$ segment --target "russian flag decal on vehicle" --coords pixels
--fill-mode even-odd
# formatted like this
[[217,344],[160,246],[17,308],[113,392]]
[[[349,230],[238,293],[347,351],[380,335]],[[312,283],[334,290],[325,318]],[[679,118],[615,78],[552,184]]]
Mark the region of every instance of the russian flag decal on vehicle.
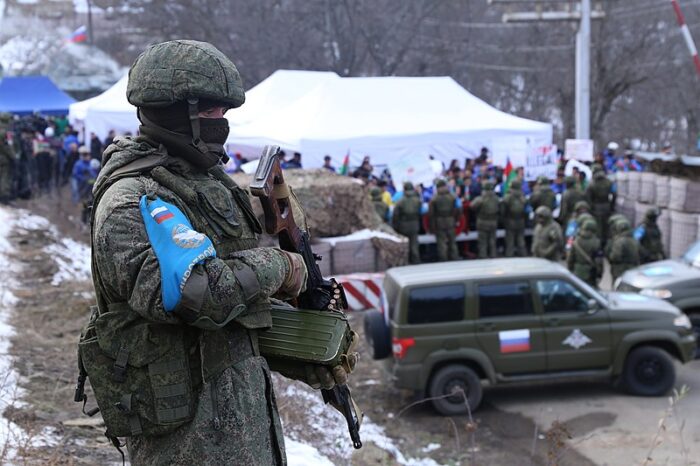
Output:
[[529,329],[518,329],[520,330],[499,331],[500,351],[502,353],[506,353],[527,352],[531,350],[530,341],[530,333]]

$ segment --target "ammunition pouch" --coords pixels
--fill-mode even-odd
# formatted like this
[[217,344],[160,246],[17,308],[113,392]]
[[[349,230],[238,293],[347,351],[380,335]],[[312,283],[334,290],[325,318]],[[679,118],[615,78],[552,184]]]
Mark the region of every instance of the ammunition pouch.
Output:
[[144,435],[150,436],[167,434],[191,420],[194,414],[194,394],[201,381],[196,333],[184,326],[149,322],[142,319],[124,304],[114,304],[104,313],[98,313],[96,305],[92,310],[91,318],[81,335],[78,352],[79,361],[90,380],[96,399],[107,429],[106,435],[111,438]]

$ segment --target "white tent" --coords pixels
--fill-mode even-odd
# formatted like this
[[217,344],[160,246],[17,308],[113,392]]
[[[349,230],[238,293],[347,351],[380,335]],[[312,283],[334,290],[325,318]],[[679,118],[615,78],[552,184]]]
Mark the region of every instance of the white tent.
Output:
[[[496,163],[504,163],[509,156],[515,165],[524,165],[526,154],[533,148],[552,143],[552,128],[550,124],[524,119],[499,111],[471,94],[449,77],[376,77],[327,79],[299,97],[278,105],[271,102],[253,118],[232,126],[228,142],[231,150],[240,150],[249,157],[251,148],[260,148],[267,144],[277,144],[286,149],[302,153],[304,167],[319,167],[328,153],[337,165],[348,152],[351,157],[351,165],[359,165],[363,156],[370,155],[373,164],[383,164],[402,156],[419,154],[432,155],[446,163],[452,159],[475,158],[484,146],[491,148]],[[275,95],[284,95],[284,89],[279,89]],[[280,79],[278,85],[282,87],[286,84]]]
[[107,135],[112,128],[119,134],[130,132],[135,135],[139,125],[136,113],[136,108],[129,103],[126,98],[126,88],[129,77],[125,76],[110,88],[98,96],[71,105],[69,109],[69,121],[78,130],[85,129],[86,140],[92,131],[103,141]]

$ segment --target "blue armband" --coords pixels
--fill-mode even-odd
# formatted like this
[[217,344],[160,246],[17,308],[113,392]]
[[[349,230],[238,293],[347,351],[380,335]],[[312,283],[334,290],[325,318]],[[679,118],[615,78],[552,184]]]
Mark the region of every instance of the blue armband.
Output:
[[644,225],[640,225],[634,230],[633,235],[634,239],[639,242],[640,241],[644,238],[645,234],[645,229]]
[[565,236],[568,237],[574,237],[576,234],[578,230],[578,225],[576,220],[573,219],[568,222],[566,229]]
[[150,200],[145,195],[140,198],[140,209],[151,246],[158,260],[160,269],[163,306],[166,312],[171,312],[176,308],[180,301],[183,289],[189,277],[194,266],[202,263],[208,258],[216,257],[216,252],[210,239],[205,235],[194,230],[186,216],[175,206],[160,199]]

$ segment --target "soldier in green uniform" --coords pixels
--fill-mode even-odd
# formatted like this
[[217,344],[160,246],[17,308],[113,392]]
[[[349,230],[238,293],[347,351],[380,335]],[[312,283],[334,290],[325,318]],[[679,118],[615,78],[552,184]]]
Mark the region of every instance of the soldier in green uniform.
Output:
[[547,206],[552,212],[556,207],[556,195],[551,188],[549,180],[544,176],[540,176],[537,181],[534,192],[530,197],[529,202],[535,212],[539,206]]
[[420,260],[418,236],[420,230],[421,208],[421,201],[412,183],[406,182],[404,185],[404,192],[403,197],[399,200],[394,208],[392,219],[393,228],[399,233],[407,237],[409,241],[409,263],[414,264],[419,264]]
[[560,261],[564,248],[563,238],[561,228],[553,219],[551,210],[545,206],[540,206],[535,211],[536,226],[533,234],[532,253],[533,256],[547,259],[553,261]]
[[596,219],[602,244],[606,243],[608,235],[607,226],[608,219],[612,212],[614,203],[614,198],[612,190],[612,182],[607,178],[603,169],[599,166],[595,166],[593,173],[593,178],[586,191],[586,198],[592,210],[592,214]]
[[505,229],[505,257],[512,257],[514,256],[523,257],[527,256],[524,233],[526,220],[526,213],[527,201],[522,191],[522,185],[520,180],[514,180],[511,184],[510,188],[500,204],[501,208],[501,216]]
[[576,179],[573,177],[569,176],[565,178],[565,183],[566,189],[563,194],[561,200],[561,206],[559,216],[559,223],[565,228],[573,214],[574,215],[576,203],[585,200],[585,194],[578,189]]
[[610,263],[613,283],[626,271],[639,266],[639,248],[637,242],[633,239],[631,225],[627,219],[623,218],[617,220],[614,224],[613,228],[614,234],[611,238],[609,248],[608,259]]
[[640,261],[642,264],[661,260],[665,259],[661,232],[657,224],[657,219],[659,215],[659,211],[655,208],[649,208],[645,214],[644,221],[634,230],[634,238],[639,242],[639,251]]
[[[271,326],[270,297],[289,299],[304,289],[307,271],[301,256],[273,248],[257,248],[260,227],[246,193],[222,170],[228,126],[224,111],[241,106],[245,100],[242,82],[234,64],[216,48],[205,42],[179,40],[153,45],[138,57],[130,70],[127,91],[128,102],[136,106],[141,124],[139,138],[118,138],[103,153],[103,167],[94,187],[95,207],[92,229],[93,278],[99,310],[93,315],[97,346],[81,340],[81,362],[89,373],[95,392],[124,393],[117,406],[101,406],[108,436],[121,426],[129,431],[127,445],[132,465],[175,464],[286,464],[283,437],[268,365],[258,350],[258,331]],[[330,387],[348,377],[346,369],[329,371],[316,366],[308,368],[306,382],[315,387]],[[167,231],[172,220],[179,223]]]
[[13,175],[15,158],[14,151],[8,142],[7,137],[11,120],[10,114],[0,114],[0,203],[6,203],[10,201],[12,196]]
[[449,192],[449,188],[444,180],[438,180],[436,184],[437,192],[429,204],[429,212],[430,228],[436,237],[436,242],[438,261],[454,260],[458,259],[458,253],[456,241],[455,226],[456,221],[459,217],[459,212],[456,206],[456,198]]
[[382,190],[377,187],[373,187],[370,191],[372,202],[375,210],[379,216],[383,220],[381,221],[387,222],[388,218],[389,208],[386,203],[383,202],[382,197]]
[[497,256],[496,245],[496,233],[498,224],[499,206],[499,199],[493,190],[495,186],[489,181],[482,183],[482,194],[472,201],[471,206],[476,215],[476,226],[478,237],[478,258],[493,258]]
[[597,227],[594,220],[587,218],[579,228],[571,249],[567,253],[567,268],[577,276],[591,286],[596,287],[599,279],[602,274],[602,252],[600,246],[600,241],[597,237]]

